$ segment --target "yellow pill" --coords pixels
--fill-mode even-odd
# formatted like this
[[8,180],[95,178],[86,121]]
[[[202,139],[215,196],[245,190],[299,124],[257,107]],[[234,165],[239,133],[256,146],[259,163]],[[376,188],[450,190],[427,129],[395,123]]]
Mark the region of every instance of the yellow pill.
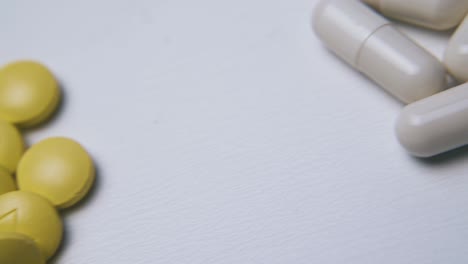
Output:
[[15,191],[4,194],[0,196],[0,232],[16,232],[28,236],[36,243],[42,254],[45,258],[49,258],[54,255],[61,241],[63,229],[61,220],[55,208],[44,198],[32,193],[19,191]]
[[0,69],[0,118],[23,127],[29,127],[34,126],[46,120],[55,110],[60,100],[60,91],[58,83],[51,72],[43,65],[37,62],[31,61],[16,61]]
[[56,206],[60,208],[66,208],[72,206],[84,197],[88,192],[94,181],[95,175],[95,170],[92,160],[86,151],[79,143],[67,138],[58,137],[44,140],[34,145],[25,153],[18,166],[17,176],[18,188],[21,190],[33,192],[47,198]]
[[16,190],[15,182],[14,182],[13,178],[7,171],[0,168],[0,195]]
[[17,233],[0,233],[0,263],[5,264],[44,264],[45,261],[39,249],[33,240],[27,236]]
[[24,151],[24,145],[22,137],[20,133],[17,128],[10,124],[0,119],[0,167],[1,167],[11,173],[15,172],[19,161]]

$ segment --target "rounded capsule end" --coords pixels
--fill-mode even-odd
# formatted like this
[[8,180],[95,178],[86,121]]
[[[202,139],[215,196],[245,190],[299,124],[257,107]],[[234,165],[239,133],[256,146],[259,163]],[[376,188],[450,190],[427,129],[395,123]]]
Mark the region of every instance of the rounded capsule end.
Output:
[[450,45],[447,50],[444,60],[444,63],[450,74],[456,79],[461,82],[468,82],[468,45]]
[[447,74],[445,69],[441,63],[438,60],[431,56],[427,56],[425,57],[419,57],[419,64],[415,71],[409,71],[408,79],[401,83],[402,87],[407,88],[404,90],[408,91],[408,98],[403,99],[407,104],[418,101],[433,95],[441,92],[447,89]]
[[395,128],[396,136],[401,146],[408,152],[412,155],[417,157],[424,158],[430,157],[435,155],[431,149],[430,139],[426,137],[426,133],[424,133],[421,120],[419,120],[418,116],[414,115],[409,111],[405,108],[400,114],[397,120]]
[[468,16],[465,20],[456,31],[450,41],[446,49],[444,57],[444,63],[449,72],[458,80],[462,82],[468,82]]
[[312,13],[311,23],[312,27],[313,30],[316,35],[319,35],[319,29],[318,27],[319,21],[322,16],[324,12],[325,7],[327,6],[328,2],[327,0],[323,0],[316,4],[316,5]]
[[461,23],[465,16],[468,9],[468,4],[466,1],[452,0],[447,0],[445,1],[440,1],[441,3],[433,9],[429,17],[427,20],[431,22],[427,27],[432,29],[441,31],[448,30],[452,29],[456,27]]
[[445,69],[440,61],[426,50],[399,31],[392,26],[386,25],[374,33],[366,42],[359,54],[357,62],[359,69],[372,79],[388,92],[406,104],[414,102],[445,90],[447,86],[446,81],[446,73]]

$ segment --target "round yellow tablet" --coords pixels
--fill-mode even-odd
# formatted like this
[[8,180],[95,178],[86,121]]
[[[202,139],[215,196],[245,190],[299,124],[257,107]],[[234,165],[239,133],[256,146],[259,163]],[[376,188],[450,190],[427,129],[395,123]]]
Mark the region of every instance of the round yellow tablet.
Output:
[[0,195],[16,190],[16,186],[12,176],[6,171],[5,170],[0,168]]
[[57,137],[44,140],[34,145],[25,153],[18,166],[17,175],[18,189],[33,192],[47,198],[56,206],[60,208],[66,208],[72,206],[84,197],[88,192],[94,181],[95,175],[95,170],[92,160],[84,148],[78,143],[70,139],[61,137]]
[[0,233],[0,263],[5,264],[45,264],[45,261],[39,249],[33,240],[27,236],[17,233],[9,233]]
[[0,69],[0,118],[23,127],[35,126],[44,121],[54,112],[60,100],[60,89],[57,81],[48,68],[38,62],[32,61],[18,61],[7,65],[2,69]]
[[36,243],[42,254],[45,258],[49,258],[54,255],[61,241],[63,229],[61,220],[55,208],[44,198],[32,193],[19,191],[15,191],[4,194],[0,196],[0,232],[16,232],[28,236]]
[[19,161],[24,151],[24,145],[22,137],[18,129],[9,123],[4,121],[0,119],[0,166],[6,170],[11,173],[15,172]]

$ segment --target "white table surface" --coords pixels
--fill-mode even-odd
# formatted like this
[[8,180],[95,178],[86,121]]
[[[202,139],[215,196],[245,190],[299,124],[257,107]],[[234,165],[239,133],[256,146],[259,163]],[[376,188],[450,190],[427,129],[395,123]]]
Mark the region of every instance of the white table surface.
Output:
[[[326,51],[312,32],[309,23],[315,0],[98,0],[63,1],[55,0],[0,1],[0,63],[26,58],[39,60],[48,65],[60,79],[66,96],[60,113],[44,127],[26,133],[27,142],[32,143],[50,136],[68,136],[80,141],[92,154],[99,168],[97,186],[84,204],[64,213],[66,234],[63,246],[51,263],[78,264],[109,263],[272,264],[341,263],[372,264],[435,263],[466,264],[468,259],[468,149],[457,151],[426,162],[409,157],[398,144],[393,133],[394,121],[402,105]],[[450,33],[435,33],[399,24],[401,29],[438,56],[442,55]]]

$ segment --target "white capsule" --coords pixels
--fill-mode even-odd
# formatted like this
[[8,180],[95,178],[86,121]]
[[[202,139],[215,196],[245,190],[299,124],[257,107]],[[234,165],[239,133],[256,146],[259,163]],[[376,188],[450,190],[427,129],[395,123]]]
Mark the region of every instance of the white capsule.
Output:
[[391,94],[405,103],[410,103],[442,91],[446,88],[446,75],[444,67],[440,61],[420,46],[415,43],[392,26],[389,21],[379,15],[366,5],[356,0],[326,0],[319,3],[315,10],[314,21],[314,28],[316,33],[329,48],[342,59],[374,81]]
[[468,0],[362,0],[364,1],[386,16],[415,25],[437,30],[446,30],[456,27],[463,19],[468,10]]
[[446,50],[445,55],[444,62],[449,72],[458,80],[464,82],[468,82],[468,15],[462,23],[455,32],[450,40]]
[[398,118],[396,126],[396,131],[397,137],[403,147],[411,154],[418,157],[431,157],[442,153],[468,144],[468,83],[453,88],[411,104],[405,107]]

